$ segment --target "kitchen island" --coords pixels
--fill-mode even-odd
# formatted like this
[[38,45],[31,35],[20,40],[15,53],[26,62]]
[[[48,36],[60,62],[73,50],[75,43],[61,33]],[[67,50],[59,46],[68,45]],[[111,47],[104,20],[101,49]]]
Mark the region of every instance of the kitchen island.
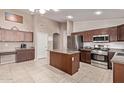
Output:
[[113,82],[116,83],[124,83],[124,52],[117,52],[114,56],[111,61],[113,64]]
[[77,51],[73,51],[61,50],[50,50],[50,65],[63,71],[71,75],[72,75],[77,72],[78,72],[80,62],[79,57],[79,53],[81,52]]

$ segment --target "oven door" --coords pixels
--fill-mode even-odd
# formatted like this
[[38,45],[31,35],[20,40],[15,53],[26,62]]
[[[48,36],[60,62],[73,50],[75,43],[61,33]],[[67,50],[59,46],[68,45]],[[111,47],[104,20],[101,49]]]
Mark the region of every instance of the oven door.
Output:
[[93,66],[97,66],[98,67],[107,69],[108,67],[108,59],[107,55],[103,55],[95,54],[91,54],[91,63]]
[[93,60],[103,62],[108,62],[108,56],[106,55],[95,54],[91,54],[92,61]]

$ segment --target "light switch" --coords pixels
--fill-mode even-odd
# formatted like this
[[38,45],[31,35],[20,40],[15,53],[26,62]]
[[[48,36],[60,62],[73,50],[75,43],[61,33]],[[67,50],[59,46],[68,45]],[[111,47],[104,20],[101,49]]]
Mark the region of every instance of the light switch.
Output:
[[74,57],[72,57],[72,61],[74,61]]

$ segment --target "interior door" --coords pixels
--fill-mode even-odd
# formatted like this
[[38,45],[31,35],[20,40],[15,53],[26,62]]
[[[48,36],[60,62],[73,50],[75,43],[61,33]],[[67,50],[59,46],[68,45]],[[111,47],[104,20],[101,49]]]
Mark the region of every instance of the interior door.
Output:
[[37,32],[37,56],[38,60],[40,58],[46,58],[47,56],[48,42],[48,34],[43,32]]

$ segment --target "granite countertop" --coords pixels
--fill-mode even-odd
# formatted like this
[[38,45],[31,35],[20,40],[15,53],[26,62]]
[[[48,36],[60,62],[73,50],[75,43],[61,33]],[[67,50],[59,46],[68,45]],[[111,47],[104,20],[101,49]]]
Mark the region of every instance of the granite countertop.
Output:
[[92,49],[85,48],[81,48],[83,49],[80,49],[80,51],[92,51]]
[[0,52],[0,56],[7,55],[17,54],[16,53],[16,51],[5,51],[3,52],[4,51]]
[[124,52],[124,49],[116,49],[110,48],[109,52]]
[[116,52],[112,59],[111,58],[111,62],[115,63],[124,64],[124,56],[120,56],[116,54],[120,53],[124,53],[124,52]]
[[63,50],[56,49],[52,50],[49,51],[51,51],[61,53],[67,54],[71,54],[80,53],[80,51],[67,50]]
[[14,50],[8,50],[4,51],[6,50],[0,51],[0,56],[9,55],[16,54],[16,50],[22,50],[31,49],[35,49],[33,48],[17,48]]
[[30,47],[32,48],[16,48],[16,50],[23,50],[30,49],[34,49],[34,47]]

